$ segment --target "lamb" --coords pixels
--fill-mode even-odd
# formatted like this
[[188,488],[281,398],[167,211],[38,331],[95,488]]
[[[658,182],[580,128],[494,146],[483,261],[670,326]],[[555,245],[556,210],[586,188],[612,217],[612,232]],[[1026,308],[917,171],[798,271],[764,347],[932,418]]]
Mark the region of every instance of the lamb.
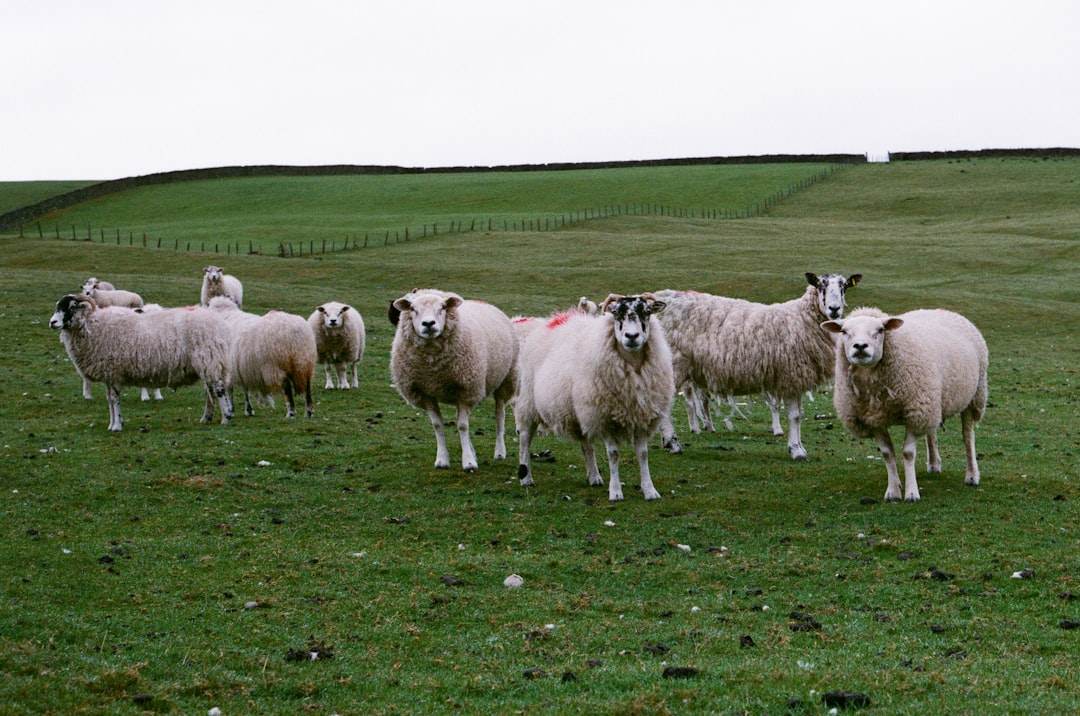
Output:
[[300,316],[279,311],[270,311],[261,317],[241,310],[229,296],[216,296],[211,299],[209,308],[223,319],[231,331],[230,370],[230,390],[238,385],[244,392],[246,416],[254,415],[251,395],[268,397],[275,393],[282,392],[286,399],[286,420],[296,416],[294,393],[304,395],[307,418],[314,415],[312,392],[315,368],[318,358],[315,336],[307,320]]
[[212,265],[204,267],[204,276],[201,291],[200,304],[208,307],[211,299],[216,296],[226,296],[232,299],[242,309],[243,287],[239,279],[234,276],[224,273],[224,269]]
[[518,363],[519,387],[513,403],[519,436],[519,481],[524,487],[534,484],[531,469],[531,438],[541,428],[580,443],[589,485],[603,485],[594,454],[594,441],[603,441],[608,458],[610,477],[608,493],[610,502],[624,499],[619,474],[619,444],[632,443],[640,472],[640,487],[646,500],[661,498],[652,482],[648,460],[648,439],[655,433],[664,416],[670,413],[675,387],[672,358],[661,324],[655,317],[666,305],[650,294],[627,296],[612,294],[602,304],[598,317],[577,310],[555,315],[549,322],[533,331],[523,345]]
[[206,403],[201,422],[206,423],[213,418],[215,398],[220,407],[223,425],[229,423],[233,412],[227,389],[229,349],[228,329],[222,320],[212,312],[195,307],[143,312],[99,308],[93,298],[68,294],[58,301],[49,325],[58,330],[79,373],[89,380],[106,383],[110,417],[108,431],[121,431],[123,422],[119,402],[121,390],[126,384],[156,388],[186,385],[202,379],[206,390]]
[[515,390],[518,344],[510,319],[498,308],[480,301],[464,299],[458,294],[432,289],[417,289],[394,301],[393,310],[399,311],[396,331],[391,350],[390,367],[394,385],[407,403],[427,412],[435,433],[437,448],[434,468],[449,469],[450,461],[439,403],[456,405],[456,422],[461,445],[463,470],[471,474],[479,468],[469,431],[469,417],[476,406],[489,396],[494,396],[496,429],[494,460],[505,459],[505,407]]
[[[308,320],[315,336],[318,353],[318,361],[324,364],[326,379],[325,389],[334,389],[334,373],[336,373],[338,389],[358,388],[357,363],[362,359],[365,348],[366,333],[363,320],[359,312],[349,305],[337,302],[327,302],[317,307]],[[351,385],[347,374],[350,368],[352,373]]]
[[92,295],[87,292],[91,289],[110,290],[114,290],[115,286],[111,282],[99,280],[97,277],[89,277],[84,283],[79,291],[84,295]]
[[98,285],[92,285],[88,283],[83,286],[82,295],[93,299],[99,309],[114,306],[128,308],[137,308],[144,305],[144,300],[140,295],[134,292],[120,289],[105,289]]
[[[726,396],[766,393],[785,403],[788,420],[788,452],[795,461],[808,460],[808,454],[801,441],[802,395],[830,381],[834,372],[833,340],[819,328],[821,317],[836,319],[842,314],[846,290],[858,284],[862,274],[855,274],[848,278],[836,273],[819,275],[807,272],[805,276],[809,286],[801,297],[778,304],[764,304],[694,292],[662,292],[658,295],[669,304],[660,317],[672,350],[677,385],[682,388],[689,384],[700,387],[709,394]],[[664,443],[673,452],[682,452],[669,414],[661,425]]]
[[941,309],[912,311],[892,317],[875,308],[859,308],[846,319],[826,321],[820,326],[840,337],[835,349],[836,382],[833,401],[839,418],[853,435],[860,438],[874,437],[887,465],[888,485],[884,500],[897,502],[902,497],[894,447],[887,428],[900,424],[906,429],[902,452],[905,481],[903,499],[918,502],[920,495],[916,477],[915,462],[918,437],[926,436],[928,473],[941,473],[936,431],[945,419],[960,414],[966,455],[965,485],[977,486],[980,480],[973,430],[985,412],[988,394],[988,347],[981,333],[968,319],[956,313]]

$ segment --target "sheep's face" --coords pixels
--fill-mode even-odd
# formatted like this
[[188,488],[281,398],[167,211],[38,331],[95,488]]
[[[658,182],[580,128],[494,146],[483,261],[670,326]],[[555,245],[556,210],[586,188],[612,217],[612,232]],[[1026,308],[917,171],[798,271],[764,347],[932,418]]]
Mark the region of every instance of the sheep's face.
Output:
[[414,293],[395,301],[394,306],[404,315],[400,317],[408,319],[416,335],[425,340],[431,340],[439,338],[446,329],[448,320],[453,316],[453,312],[463,301],[459,296],[448,296],[431,293]]
[[57,302],[55,311],[49,322],[50,328],[58,330],[67,329],[81,322],[83,317],[95,308],[93,301],[87,299],[81,296],[71,295],[66,295]]
[[832,320],[821,324],[824,329],[839,335],[842,348],[849,363],[856,366],[869,368],[878,365],[884,354],[884,344],[886,332],[900,327],[904,322],[900,318],[857,315],[842,321]]
[[816,288],[818,292],[818,308],[826,318],[833,320],[841,318],[846,304],[845,299],[846,290],[857,285],[862,278],[861,274],[855,274],[848,278],[836,273],[818,275],[807,272],[806,276],[808,283]]
[[343,326],[346,319],[345,315],[350,307],[347,305],[336,303],[328,303],[319,306],[317,309],[322,320],[323,327],[327,329],[337,329]]
[[89,297],[94,297],[97,284],[97,279],[90,278],[82,287],[81,290],[81,295]]
[[206,266],[204,269],[205,277],[212,283],[216,283],[220,281],[224,272],[222,268],[215,266]]
[[666,304],[657,300],[650,294],[635,296],[619,296],[612,294],[603,302],[602,312],[611,314],[614,321],[615,337],[620,346],[629,353],[640,352],[648,342],[651,327],[650,316],[662,310]]

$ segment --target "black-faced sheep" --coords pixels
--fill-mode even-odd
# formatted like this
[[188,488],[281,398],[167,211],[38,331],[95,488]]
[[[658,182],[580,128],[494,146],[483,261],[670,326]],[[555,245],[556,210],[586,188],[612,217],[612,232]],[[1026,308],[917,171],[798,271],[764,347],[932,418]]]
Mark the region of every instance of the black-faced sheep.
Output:
[[515,367],[518,345],[510,319],[500,310],[492,305],[434,289],[417,289],[396,300],[389,314],[392,320],[397,310],[397,327],[391,350],[390,369],[394,385],[407,403],[427,412],[434,430],[437,444],[435,468],[449,468],[450,461],[439,404],[448,403],[456,406],[456,421],[462,452],[462,466],[465,472],[476,472],[478,465],[469,430],[469,415],[487,396],[494,396],[496,426],[495,459],[505,459],[505,407],[515,388]]
[[86,379],[106,384],[110,416],[108,429],[116,432],[123,428],[119,402],[121,390],[126,385],[160,388],[187,385],[202,379],[206,392],[206,404],[201,423],[213,418],[215,399],[220,407],[223,425],[230,421],[233,412],[227,389],[229,352],[229,332],[223,321],[213,312],[197,307],[167,309],[147,313],[112,309],[99,309],[92,298],[67,294],[58,301],[49,325],[65,334],[64,342],[77,369]]
[[[66,332],[60,331],[60,340],[73,363],[77,372],[80,376],[82,383],[82,391],[84,399],[88,400],[92,399],[92,381],[85,377],[79,370],[78,366],[74,362],[69,344],[70,340],[70,335]],[[114,310],[131,310],[141,312],[146,312],[158,310],[163,310],[159,304],[146,304],[138,308],[132,309],[128,309],[120,307],[109,307]],[[142,402],[146,402],[151,400],[151,396],[149,390],[145,387],[140,388]],[[153,399],[159,401],[163,399],[160,388],[153,388]],[[96,279],[91,279],[91,281],[96,281]]]
[[[365,349],[366,335],[364,323],[361,315],[354,307],[338,302],[327,302],[317,307],[307,319],[315,335],[319,362],[324,363],[326,380],[325,389],[334,389],[334,376],[336,375],[338,389],[344,389],[359,387],[357,365],[362,358]],[[351,369],[351,385],[348,373]]]
[[224,273],[224,269],[211,265],[204,267],[204,275],[201,290],[200,304],[208,307],[210,300],[216,296],[226,296],[232,299],[239,307],[243,307],[243,286],[239,279],[232,275]]
[[286,400],[286,419],[296,417],[294,393],[304,395],[307,418],[314,415],[312,392],[317,355],[315,337],[307,320],[300,316],[279,311],[271,311],[261,316],[242,311],[230,297],[218,296],[211,299],[209,309],[222,317],[231,332],[230,371],[230,388],[239,386],[243,391],[245,398],[245,415],[254,415],[251,396],[269,397],[276,393],[283,393]]
[[[832,381],[834,369],[833,340],[818,327],[822,318],[836,318],[843,313],[845,291],[860,282],[860,273],[847,278],[839,274],[818,275],[805,273],[809,286],[801,297],[777,304],[764,304],[688,291],[658,293],[669,305],[660,316],[673,355],[676,383],[682,390],[690,383],[713,395],[728,396],[766,393],[785,403],[788,420],[788,451],[794,460],[807,460],[808,456],[801,440],[802,394]],[[665,445],[673,452],[682,451],[669,414],[661,426]]]
[[[843,320],[822,322],[822,328],[841,337],[835,348],[835,379],[834,402],[840,420],[856,438],[874,437],[887,465],[888,485],[884,500],[920,500],[915,468],[917,439],[925,435],[928,455],[928,473],[942,472],[936,437],[938,426],[947,418],[960,414],[967,463],[965,483],[972,486],[980,484],[973,429],[984,413],[988,394],[988,348],[982,335],[969,320],[954,312],[943,310],[917,310],[891,317],[875,308],[859,308]],[[894,448],[887,428],[893,425],[904,425],[903,457],[905,482],[902,494]]]
[[650,294],[624,297],[612,294],[604,301],[598,317],[577,310],[560,314],[533,330],[523,344],[518,362],[519,386],[513,403],[519,436],[519,478],[522,485],[532,485],[530,441],[539,428],[580,443],[589,485],[603,485],[594,454],[594,441],[604,442],[610,468],[609,501],[623,500],[619,471],[619,444],[632,444],[640,471],[640,487],[647,500],[661,497],[652,482],[648,461],[648,440],[656,431],[663,417],[670,412],[675,387],[671,356],[661,325],[653,316],[665,307]]

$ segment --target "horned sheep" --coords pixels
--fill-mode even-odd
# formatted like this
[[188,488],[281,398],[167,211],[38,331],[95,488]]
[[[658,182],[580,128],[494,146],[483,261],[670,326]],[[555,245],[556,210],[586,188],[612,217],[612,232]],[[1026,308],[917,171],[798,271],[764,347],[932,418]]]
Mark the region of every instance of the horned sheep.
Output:
[[[338,389],[355,388],[359,387],[357,366],[365,350],[366,334],[364,322],[359,312],[350,305],[338,302],[327,302],[317,307],[308,319],[316,340],[318,355],[318,361],[324,364],[326,380],[325,389],[334,389],[334,377],[336,373]],[[348,376],[351,368],[351,384]]]
[[435,433],[437,450],[434,467],[444,469],[451,465],[439,403],[455,404],[457,413],[456,422],[461,446],[463,471],[470,473],[479,469],[469,430],[469,419],[473,410],[488,396],[494,396],[496,429],[494,459],[505,459],[505,405],[512,397],[516,383],[515,374],[518,345],[510,319],[496,307],[481,301],[463,299],[460,295],[435,289],[417,289],[394,301],[388,315],[397,325],[391,349],[390,367],[393,383],[405,402],[427,412]]
[[108,431],[120,431],[123,424],[119,401],[122,388],[127,385],[157,388],[186,385],[202,380],[206,391],[205,409],[201,422],[206,423],[213,417],[215,400],[220,407],[223,425],[232,418],[232,405],[227,392],[229,348],[228,330],[223,321],[212,312],[197,307],[179,308],[148,312],[101,309],[91,297],[68,295],[58,301],[49,326],[60,331],[66,348],[79,373],[86,378],[106,385],[110,417]]
[[594,444],[598,440],[604,443],[610,469],[609,501],[623,500],[619,471],[619,444],[632,444],[640,472],[640,488],[648,501],[661,497],[652,482],[648,459],[648,442],[671,407],[675,386],[672,359],[661,325],[655,317],[665,306],[650,294],[623,297],[612,293],[603,303],[597,317],[578,310],[558,314],[543,326],[534,328],[522,346],[518,364],[519,386],[513,406],[519,434],[519,483],[532,486],[531,439],[540,428],[580,443],[589,485],[604,484],[596,463]]
[[[681,388],[691,384],[713,395],[729,396],[766,393],[785,403],[788,421],[788,452],[794,460],[808,460],[808,454],[801,441],[802,394],[832,381],[834,367],[833,340],[818,327],[822,318],[837,318],[842,314],[846,291],[859,283],[862,274],[855,274],[848,278],[836,273],[820,275],[808,272],[804,275],[809,285],[801,297],[780,303],[765,304],[689,291],[664,291],[656,294],[669,305],[660,316],[673,354],[676,384]],[[669,413],[661,426],[665,445],[673,452],[680,452],[681,448]]]
[[[975,426],[986,410],[988,391],[988,348],[982,335],[967,318],[943,309],[917,310],[892,317],[875,308],[859,308],[845,319],[822,322],[824,330],[840,335],[835,350],[836,383],[833,403],[844,426],[858,438],[874,437],[886,463],[888,482],[885,501],[920,500],[915,467],[917,439],[925,435],[928,473],[942,472],[936,434],[939,425],[947,418],[960,414],[966,455],[966,484],[976,486],[980,480],[974,437]],[[891,425],[904,425],[905,433],[902,452],[905,482],[902,494],[894,449],[888,430]]]
[[286,400],[286,419],[296,417],[295,395],[303,395],[305,400],[305,413],[308,418],[314,415],[312,388],[317,357],[315,336],[307,320],[300,316],[280,311],[271,311],[261,316],[242,311],[228,296],[216,296],[211,299],[209,308],[223,318],[231,332],[230,369],[230,389],[238,386],[243,390],[245,398],[245,415],[254,415],[251,397],[269,397],[276,393],[283,393]]
[[226,274],[223,269],[217,266],[209,265],[204,268],[204,275],[201,290],[200,304],[207,307],[211,299],[216,296],[226,296],[232,299],[239,307],[243,307],[243,287],[241,281],[233,275]]

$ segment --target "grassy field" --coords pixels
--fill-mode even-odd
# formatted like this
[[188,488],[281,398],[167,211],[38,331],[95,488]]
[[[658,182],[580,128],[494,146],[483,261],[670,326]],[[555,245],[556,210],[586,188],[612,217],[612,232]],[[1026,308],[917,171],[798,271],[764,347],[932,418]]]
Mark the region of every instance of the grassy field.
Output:
[[[128,390],[123,433],[109,433],[102,385],[90,402],[48,322],[55,300],[93,274],[168,306],[197,301],[203,266],[220,256],[46,238],[0,237],[6,270],[0,276],[0,328],[4,335],[0,512],[3,516],[0,597],[0,711],[7,713],[373,713],[825,713],[824,693],[842,691],[866,695],[862,713],[1063,713],[1080,711],[1080,525],[1077,320],[1080,218],[1074,202],[1080,161],[985,160],[853,166],[787,199],[763,217],[735,221],[624,215],[540,233],[472,232],[312,257],[231,256],[226,267],[244,280],[247,310],[281,309],[304,315],[327,299],[350,302],[366,317],[369,338],[358,391],[316,391],[316,417],[285,422],[283,406],[223,425],[200,425],[201,394],[189,387],[146,405]],[[757,396],[746,396],[749,418],[715,434],[689,435],[679,400],[675,417],[686,451],[673,457],[654,440],[649,462],[663,500],[646,503],[627,478],[626,501],[613,505],[586,484],[577,448],[549,437],[534,442],[555,460],[534,464],[535,488],[518,486],[514,461],[494,462],[491,403],[473,414],[479,473],[433,470],[434,439],[426,416],[406,406],[390,385],[387,301],[425,284],[485,299],[513,314],[545,314],[590,295],[684,287],[773,302],[802,294],[805,271],[864,274],[847,300],[893,311],[941,305],[964,313],[983,329],[990,348],[990,408],[977,433],[983,485],[965,488],[959,422],[951,419],[940,434],[945,473],[927,477],[920,445],[920,504],[882,503],[886,470],[872,443],[850,439],[836,419],[828,390],[806,405],[804,439],[811,461],[792,463]],[[490,212],[567,211],[608,201],[583,186],[546,198],[497,175],[468,178]],[[153,189],[153,207],[177,206],[204,191],[186,212],[161,210],[161,231],[230,232],[248,224],[215,203],[214,186]],[[442,177],[410,177],[386,188],[384,221],[454,215],[467,200]],[[319,189],[340,199],[294,212],[295,230],[340,231],[366,213],[339,205],[349,189]],[[699,176],[688,168],[637,199],[687,206],[705,202]],[[228,190],[279,207],[309,183],[294,179]],[[108,199],[110,217],[154,216],[142,192]],[[88,207],[49,220],[81,225]],[[525,579],[520,590],[502,586],[512,572]]]

